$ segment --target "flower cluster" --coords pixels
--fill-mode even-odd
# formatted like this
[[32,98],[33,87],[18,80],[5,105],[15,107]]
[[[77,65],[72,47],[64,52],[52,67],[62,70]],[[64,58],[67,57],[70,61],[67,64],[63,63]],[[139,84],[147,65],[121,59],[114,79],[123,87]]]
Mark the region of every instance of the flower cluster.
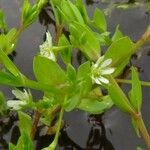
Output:
[[45,57],[46,57],[51,60],[56,61],[56,58],[54,53],[52,49],[53,45],[52,44],[52,38],[50,32],[48,32],[50,31],[46,32],[46,41],[41,45],[40,46],[40,54]]
[[112,64],[112,59],[106,59],[105,61],[104,56],[101,56],[97,61],[96,63],[92,65],[91,69],[92,73],[92,79],[93,83],[99,84],[101,85],[102,83],[107,84],[109,83],[109,80],[104,76],[111,74],[115,71],[115,68],[111,67],[110,66],[111,62]]

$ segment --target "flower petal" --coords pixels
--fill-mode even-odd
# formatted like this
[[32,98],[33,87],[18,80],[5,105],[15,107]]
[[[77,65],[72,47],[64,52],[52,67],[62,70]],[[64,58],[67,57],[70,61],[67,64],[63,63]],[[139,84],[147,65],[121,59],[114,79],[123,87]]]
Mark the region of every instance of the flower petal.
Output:
[[109,59],[105,60],[103,63],[102,61],[101,68],[102,68],[106,67],[112,63],[112,59]]
[[115,68],[109,68],[101,70],[101,75],[105,75],[112,74],[115,70]]
[[108,84],[109,82],[109,80],[101,76],[101,77],[98,78],[99,81],[103,83]]
[[101,65],[99,64],[103,61],[104,57],[105,56],[101,56],[101,58],[100,56],[96,63],[97,65]]
[[23,105],[26,105],[26,102],[17,100],[8,100],[7,102],[7,106],[13,108],[14,110],[18,110],[21,109],[22,104]]
[[99,78],[94,78],[94,82],[97,84],[100,84],[101,86],[101,80],[100,82]]

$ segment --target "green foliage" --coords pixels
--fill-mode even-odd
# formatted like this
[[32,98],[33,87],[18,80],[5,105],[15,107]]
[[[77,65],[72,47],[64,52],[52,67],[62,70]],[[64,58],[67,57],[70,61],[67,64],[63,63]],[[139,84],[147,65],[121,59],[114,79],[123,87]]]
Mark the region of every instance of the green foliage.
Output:
[[107,25],[104,14],[100,9],[96,8],[94,13],[93,20],[91,22],[92,25],[101,32],[105,32],[107,29]]
[[[73,1],[67,0],[37,0],[32,6],[28,0],[24,0],[23,6],[21,10],[21,22],[18,31],[14,28],[7,32],[6,33],[7,27],[3,11],[0,11],[0,29],[2,34],[0,36],[0,63],[3,65],[0,71],[0,84],[16,87],[25,87],[42,91],[44,97],[34,100],[30,91],[23,91],[16,89],[11,92],[16,96],[16,100],[8,100],[6,106],[6,101],[4,95],[0,92],[0,113],[2,116],[8,108],[18,111],[19,119],[19,127],[21,135],[16,145],[9,143],[9,150],[30,150],[34,149],[31,137],[32,123],[32,118],[22,111],[27,109],[40,112],[40,117],[35,119],[40,122],[40,125],[50,127],[52,126],[55,118],[59,117],[54,126],[56,134],[52,143],[44,150],[54,150],[57,144],[62,122],[64,111],[69,112],[78,109],[85,111],[91,114],[98,114],[103,113],[109,109],[114,105],[118,107],[121,111],[128,113],[131,117],[133,126],[139,136],[139,124],[138,120],[141,114],[142,94],[141,82],[138,77],[138,73],[134,67],[132,67],[132,81],[131,79],[132,88],[128,98],[118,84],[116,79],[114,78],[119,76],[129,62],[131,56],[135,51],[136,45],[131,41],[129,37],[123,35],[118,26],[117,26],[114,34],[111,38],[111,33],[107,31],[107,24],[105,16],[102,10],[96,8],[92,19],[89,17],[83,0],[77,0]],[[36,21],[41,10],[46,5],[50,5],[53,12],[50,14],[56,23],[56,37],[52,38],[50,33],[46,31],[46,41],[39,47],[40,51],[34,58],[33,63],[33,69],[35,77],[38,81],[31,80],[24,76],[7,55],[13,51],[20,34],[23,30]],[[84,56],[79,65],[74,65],[74,60],[73,55],[76,54],[76,50],[82,52],[82,56]],[[101,49],[107,49],[102,57],[101,55]],[[105,96],[102,92],[104,89],[108,91]],[[60,56],[63,63],[61,66],[59,60]],[[69,34],[62,33],[66,29]],[[55,38],[54,45],[52,42]]]
[[74,46],[75,47],[79,48],[85,55],[86,56],[91,60],[97,60],[100,55],[100,45],[99,40],[98,40],[93,32],[88,26],[82,25],[78,23],[72,23],[70,26],[70,34],[71,34],[70,36],[71,42]]
[[19,112],[19,127],[21,135],[20,138],[19,138],[16,146],[10,143],[9,146],[9,150],[33,150],[33,145],[30,135],[32,124],[32,122],[30,116],[29,116],[26,114],[22,112]]
[[111,83],[108,88],[108,91],[111,98],[115,105],[122,111],[128,113],[133,113],[134,111],[130,103],[129,102],[128,98],[127,98],[123,92],[115,82],[113,78],[110,78],[111,82]]
[[61,3],[60,7],[58,7],[59,10],[61,14],[61,19],[62,17],[63,22],[67,24],[72,22],[75,21],[79,22],[80,24],[84,24],[84,21],[80,12],[76,6],[69,0],[62,0]]
[[66,77],[65,72],[61,69],[57,63],[53,61],[48,59],[48,58],[40,56],[35,56],[34,59],[33,67],[35,76],[40,83],[44,83],[50,85],[57,86],[62,85],[66,83]]
[[108,96],[103,96],[105,97],[101,97],[100,99],[82,99],[82,100],[79,106],[77,107],[80,109],[88,112],[92,114],[100,114],[106,111],[112,107],[113,105],[113,103],[110,97]]
[[2,31],[6,32],[8,28],[7,25],[5,18],[4,13],[1,9],[0,11],[0,30],[4,30]]
[[132,68],[132,87],[130,97],[130,102],[133,106],[137,112],[140,112],[142,103],[142,92],[141,83],[138,77],[138,73],[136,69],[133,67]]
[[6,54],[10,54],[14,48],[15,44],[14,42],[13,44],[13,39],[16,33],[16,29],[15,28],[11,29],[7,34],[1,34],[0,37],[0,44],[1,42],[0,46],[0,50],[3,50]]
[[58,45],[61,46],[68,46],[61,51],[61,56],[63,60],[64,63],[66,64],[71,63],[72,54],[72,50],[71,46],[69,42],[65,36],[66,35],[62,35],[59,40],[59,41]]
[[120,74],[120,73],[123,69],[128,63],[129,62],[125,60],[129,60],[130,56],[131,57],[133,49],[133,44],[131,40],[127,37],[125,37],[118,39],[119,40],[113,42],[107,50],[105,54],[105,59],[111,58],[112,60],[112,66],[115,67],[116,67],[115,74],[114,72],[115,76],[116,76]]

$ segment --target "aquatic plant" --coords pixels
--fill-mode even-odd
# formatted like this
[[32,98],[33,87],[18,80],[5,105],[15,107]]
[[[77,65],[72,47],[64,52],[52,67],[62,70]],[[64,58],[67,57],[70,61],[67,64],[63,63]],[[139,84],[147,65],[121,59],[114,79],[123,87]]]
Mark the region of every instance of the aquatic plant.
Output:
[[[136,67],[133,66],[130,68],[131,80],[119,79],[119,77],[131,58],[132,55],[136,53],[143,44],[150,39],[150,26],[143,35],[137,42],[133,42],[128,36],[123,35],[118,26],[113,36],[107,30],[107,23],[103,11],[97,8],[95,10],[92,18],[89,17],[84,2],[81,0],[75,0],[74,2],[67,0],[37,0],[33,5],[27,0],[24,1],[21,11],[21,20],[19,28],[9,29],[5,19],[3,11],[0,11],[0,28],[1,32],[0,39],[0,61],[3,66],[0,71],[0,84],[9,86],[13,89],[12,92],[16,98],[15,100],[8,100],[6,105],[6,99],[2,93],[0,95],[0,112],[2,115],[7,113],[6,110],[17,111],[19,118],[19,127],[21,135],[16,145],[9,143],[9,150],[30,150],[34,149],[33,142],[39,123],[47,127],[46,134],[55,134],[53,142],[42,150],[52,150],[56,149],[60,132],[63,127],[63,116],[65,111],[69,112],[75,109],[79,109],[87,112],[91,114],[99,114],[105,112],[115,105],[118,108],[129,115],[135,130],[138,136],[142,136],[148,149],[150,150],[150,136],[144,124],[141,111],[142,103],[142,86],[150,86],[149,82],[140,81]],[[53,17],[55,18],[56,36],[52,38],[49,31],[46,32],[46,40],[39,46],[39,50],[37,54],[33,59],[33,69],[36,80],[32,80],[22,74],[15,64],[11,60],[8,55],[15,51],[16,46],[22,32],[31,25],[38,17],[43,8],[48,6],[52,7]],[[72,59],[73,53],[76,51],[80,51],[85,58],[83,63],[82,61],[79,66],[74,66]],[[43,98],[34,100],[30,89],[38,90],[43,92]],[[119,83],[124,83],[131,84],[132,87],[128,95],[123,91]],[[33,116],[28,114],[25,110],[31,110],[35,113]],[[58,59],[61,59],[65,66],[64,68],[58,63]],[[102,56],[102,46],[107,48]],[[68,30],[69,35],[64,34],[63,30]],[[107,95],[103,94],[102,89],[107,90]],[[51,125],[55,118],[57,118],[55,125]]]

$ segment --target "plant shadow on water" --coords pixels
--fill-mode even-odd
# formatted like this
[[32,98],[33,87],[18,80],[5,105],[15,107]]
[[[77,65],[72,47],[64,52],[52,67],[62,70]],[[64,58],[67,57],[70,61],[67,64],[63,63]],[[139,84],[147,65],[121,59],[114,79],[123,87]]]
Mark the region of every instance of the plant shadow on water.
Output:
[[[61,131],[61,135],[59,139],[58,148],[56,149],[60,150],[64,149],[65,150],[117,150],[127,150],[125,149],[131,150],[135,149],[136,142],[133,141],[134,138],[130,138],[132,143],[134,143],[134,145],[126,147],[122,147],[121,141],[125,139],[121,136],[127,137],[126,138],[130,136],[130,127],[128,123],[128,119],[122,114],[120,115],[118,111],[113,110],[103,115],[92,115],[88,116],[84,113],[80,111],[72,113],[71,115],[65,114],[65,120],[68,125]],[[8,150],[8,142],[10,141],[15,144],[19,136],[19,130],[17,126],[17,118],[15,115],[11,115],[10,118],[0,119],[0,150]],[[49,29],[49,24],[55,25],[55,21],[49,15],[51,11],[48,7],[42,10],[39,16],[39,22],[45,26],[45,30]],[[40,136],[40,132],[37,132],[35,139],[36,150],[40,150],[44,147],[49,145],[53,138],[53,136]],[[142,62],[139,64],[133,60],[132,63],[137,63],[137,65],[142,65],[145,71],[147,66],[143,66],[149,61],[146,51],[143,57],[146,57],[146,62]],[[138,30],[142,27],[140,31],[142,33],[147,25],[148,20],[143,21],[143,26],[139,26],[137,30],[135,28],[134,32]],[[87,0],[87,5],[96,5],[99,7],[100,3],[97,1]],[[136,40],[138,36],[132,35],[132,27],[129,31],[124,31],[126,34],[130,33],[132,37]],[[121,125],[125,123],[124,127],[129,127],[129,130],[121,131]],[[146,78],[150,72],[145,72],[140,74]],[[74,123],[74,121],[79,122],[74,125],[70,125],[70,121]],[[84,122],[84,128],[79,128],[81,127],[80,122]],[[147,108],[145,104],[145,113],[150,103],[147,102]],[[76,121],[75,115],[80,115]],[[16,53],[15,53],[11,55],[12,60]],[[113,30],[113,26],[111,26],[109,30]],[[147,119],[149,115],[148,114],[144,117]],[[136,15],[136,13],[133,11],[133,15]],[[123,29],[125,30],[128,28],[124,27]],[[112,139],[112,135],[116,135],[115,136]],[[78,53],[78,57],[81,58],[79,54]],[[143,14],[143,10],[138,10],[141,11]],[[110,20],[114,19],[113,16]],[[117,133],[120,131],[122,134]],[[147,124],[150,124],[149,120]],[[79,130],[75,130],[76,127]],[[88,132],[85,135],[84,132]],[[77,137],[73,137],[74,134]],[[85,137],[82,140],[81,137]],[[91,11],[90,8],[89,6],[89,11]],[[115,11],[113,14],[116,15]],[[147,49],[149,49],[149,44]],[[68,34],[66,30],[66,34]],[[148,80],[150,79],[148,76]],[[145,90],[146,92],[149,90]],[[118,132],[115,131],[119,130]],[[72,130],[72,132],[69,131]],[[131,13],[127,14],[128,15]]]

